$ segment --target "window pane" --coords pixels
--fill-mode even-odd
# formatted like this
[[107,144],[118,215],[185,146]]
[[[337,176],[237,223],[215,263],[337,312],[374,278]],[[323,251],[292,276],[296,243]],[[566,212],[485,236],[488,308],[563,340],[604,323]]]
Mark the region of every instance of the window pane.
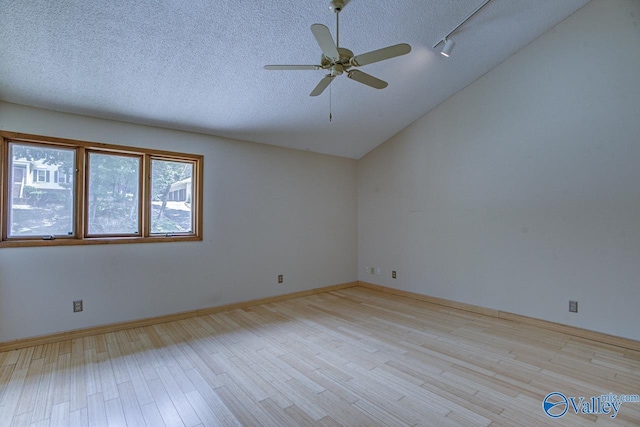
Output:
[[[9,157],[10,163],[9,169],[13,175],[10,180],[9,197],[10,226],[8,231],[9,237],[53,236],[66,236],[74,234],[74,187],[73,172],[75,168],[75,149],[49,148],[42,146],[16,144],[12,142],[9,146],[10,153]],[[64,173],[69,179],[64,183],[52,182],[47,177],[53,176],[52,172]]]
[[152,172],[151,193],[151,233],[193,233],[193,217],[192,213],[193,199],[193,163],[176,161],[152,160],[151,165]]
[[110,235],[139,234],[139,205],[140,167],[141,161],[139,157],[105,154],[89,153],[88,168],[89,166],[88,201],[89,206],[87,222],[89,235]]

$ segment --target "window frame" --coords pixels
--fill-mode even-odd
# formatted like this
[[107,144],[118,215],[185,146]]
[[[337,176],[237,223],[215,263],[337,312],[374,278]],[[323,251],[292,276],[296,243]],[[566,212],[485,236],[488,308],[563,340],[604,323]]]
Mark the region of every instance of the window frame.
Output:
[[[152,194],[151,190],[153,182],[152,181],[152,161],[168,161],[192,163],[194,170],[192,175],[195,179],[197,169],[197,165],[191,159],[184,159],[170,158],[160,155],[150,155],[148,161],[148,188],[147,199],[149,211],[149,215],[152,215]],[[155,233],[151,231],[152,218],[149,216],[148,226],[148,230],[146,230],[146,234],[150,236],[181,236],[191,234],[189,233],[182,232],[166,233]],[[192,178],[192,186],[193,184],[192,194],[195,194],[196,190],[195,182],[196,180]],[[192,218],[192,228],[196,229],[196,219],[194,215]],[[194,211],[192,208],[192,216]]]
[[[202,241],[203,179],[203,155],[168,151],[43,136],[5,131],[0,132],[0,248],[11,247],[136,243],[193,241]],[[11,202],[9,198],[9,186],[11,182],[9,151],[9,143],[24,145],[32,145],[48,148],[75,149],[75,175],[73,179],[74,210],[73,215],[74,234],[70,236],[56,236],[54,240],[43,236],[13,237],[9,236]],[[89,210],[89,153],[136,157],[140,158],[140,166],[138,188],[138,224],[140,234],[89,234],[88,214]],[[193,163],[192,224],[192,233],[170,233],[164,234],[150,233],[151,223],[151,159],[171,161],[188,162]],[[67,181],[72,177],[66,176]]]
[[[0,224],[2,228],[2,241],[0,241],[0,248],[6,243],[21,242],[31,243],[25,246],[39,246],[32,243],[44,241],[50,242],[55,241],[62,242],[77,238],[78,234],[77,212],[78,204],[76,199],[77,187],[77,182],[71,192],[74,196],[74,202],[72,205],[72,234],[68,235],[57,235],[52,240],[50,236],[35,235],[29,236],[10,236],[9,228],[10,226],[9,222],[11,217],[9,210],[11,205],[9,195],[10,192],[9,185],[13,185],[8,175],[3,177],[7,183],[6,188],[3,183],[2,191],[6,196],[2,199],[6,202],[6,206],[1,204],[2,208],[0,212]],[[2,165],[0,168],[8,171],[13,169],[10,166],[11,158],[10,160],[11,151],[9,148],[10,143],[13,143],[25,146],[40,146],[44,148],[53,149],[57,148],[70,150],[68,146],[52,144],[47,142],[35,143],[32,141],[21,141],[14,139],[5,139],[0,131],[0,137],[3,137],[2,143],[3,147],[1,161]],[[40,168],[34,168],[35,176],[35,183],[47,183],[46,178],[47,169]],[[45,171],[45,180],[40,182],[39,177],[39,171]],[[75,168],[78,168],[78,153],[74,152],[74,158]]]
[[[143,201],[141,192],[143,188],[144,174],[144,155],[140,154],[113,152],[114,151],[106,152],[103,150],[96,150],[92,148],[90,149],[85,149],[85,192],[84,215],[85,219],[83,232],[86,239],[91,239],[109,237],[135,237],[144,236],[143,231]],[[125,233],[103,234],[91,234],[89,230],[90,225],[89,220],[90,216],[89,212],[90,206],[89,196],[90,182],[90,163],[89,159],[92,154],[108,155],[135,158],[139,159],[138,184],[138,226],[137,233]]]

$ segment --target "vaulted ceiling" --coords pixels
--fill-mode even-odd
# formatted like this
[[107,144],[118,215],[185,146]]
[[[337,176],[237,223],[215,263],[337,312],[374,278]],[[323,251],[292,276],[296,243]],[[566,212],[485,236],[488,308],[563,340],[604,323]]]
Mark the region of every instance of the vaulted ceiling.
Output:
[[265,64],[318,64],[321,52],[309,28],[314,23],[326,24],[335,36],[335,15],[328,9],[328,0],[231,1],[227,0],[78,0],[72,1],[0,0],[0,100],[60,111],[197,132],[353,158],[360,158],[586,4],[589,0],[493,0],[452,36],[457,45],[450,59],[431,47],[481,4],[483,0],[349,0],[340,16],[340,44],[357,54],[399,43],[409,43],[413,50],[407,55],[365,66],[362,70],[390,83],[386,89],[376,90],[340,75],[318,98],[308,95],[327,71],[264,71]]

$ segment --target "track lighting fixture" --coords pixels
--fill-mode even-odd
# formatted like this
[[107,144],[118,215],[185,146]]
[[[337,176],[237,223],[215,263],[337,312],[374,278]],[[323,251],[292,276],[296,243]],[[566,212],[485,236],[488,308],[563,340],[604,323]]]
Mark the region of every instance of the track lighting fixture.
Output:
[[459,24],[448,33],[436,43],[433,46],[434,50],[440,43],[445,43],[441,51],[442,55],[448,58],[450,55],[455,45],[455,42],[448,38],[456,31],[492,0],[484,0],[482,4],[478,7],[470,14]]
[[442,56],[449,57],[455,45],[454,41],[450,39],[445,39],[444,42],[444,46],[441,52]]

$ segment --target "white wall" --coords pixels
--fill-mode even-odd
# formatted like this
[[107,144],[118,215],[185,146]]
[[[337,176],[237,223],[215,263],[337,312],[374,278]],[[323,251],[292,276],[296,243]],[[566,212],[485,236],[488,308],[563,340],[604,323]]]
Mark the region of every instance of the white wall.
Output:
[[[195,134],[129,124],[0,103],[0,129],[33,134],[204,154],[204,241],[196,242],[0,249],[0,342],[32,336],[207,307],[304,290],[357,280],[356,264],[357,256],[357,168],[353,160]],[[84,299],[84,313],[72,313],[73,299]],[[284,274],[284,284],[277,284],[277,274]]]
[[[359,278],[364,281],[567,324],[640,340],[640,115],[640,2],[636,0],[595,0],[359,161],[358,166],[358,204]],[[568,300],[579,300],[579,314],[568,314]],[[364,273],[367,265],[382,268],[380,277]],[[399,278],[390,279],[395,268]]]

